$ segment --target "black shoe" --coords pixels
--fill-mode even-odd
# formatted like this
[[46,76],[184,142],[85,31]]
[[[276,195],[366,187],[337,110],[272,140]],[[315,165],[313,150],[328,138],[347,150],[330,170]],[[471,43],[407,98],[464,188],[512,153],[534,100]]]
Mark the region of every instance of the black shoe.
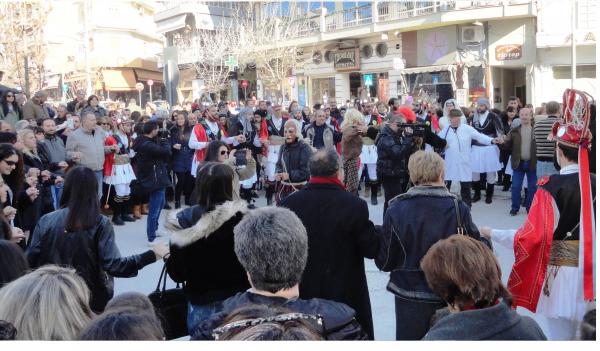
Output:
[[121,217],[120,215],[113,215],[112,221],[114,225],[116,225],[120,226],[125,224],[125,223]]
[[378,193],[378,188],[377,184],[371,184],[371,204],[373,205],[377,205],[378,203],[377,199]]
[[273,202],[272,199],[273,198],[267,198],[267,206],[271,206]]
[[251,197],[254,198],[259,198],[259,195],[255,192],[257,191],[252,190],[254,191],[251,191]]
[[477,201],[481,200],[481,188],[480,181],[474,181],[473,184],[474,194],[472,198],[472,203],[479,202]]
[[191,199],[187,198],[186,198],[184,202],[185,205],[188,206],[192,206],[192,204]]
[[128,214],[123,214],[122,213],[121,218],[124,222],[134,222],[136,221],[133,217]]
[[518,213],[518,211],[511,210],[510,213],[511,216],[516,216]]
[[486,189],[486,196],[485,203],[487,204],[491,204],[494,192],[494,185],[492,184],[487,184]]
[[167,203],[169,202],[165,202],[165,204],[163,208],[163,209],[167,210],[171,210],[173,208]]
[[181,206],[181,202],[179,201],[175,201],[175,209],[179,209]]

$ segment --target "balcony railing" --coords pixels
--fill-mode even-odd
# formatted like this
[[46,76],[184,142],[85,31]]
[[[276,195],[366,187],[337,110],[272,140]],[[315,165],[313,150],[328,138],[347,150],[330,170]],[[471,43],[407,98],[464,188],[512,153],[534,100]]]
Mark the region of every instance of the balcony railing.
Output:
[[372,5],[370,4],[364,6],[356,7],[340,11],[334,12],[325,16],[325,24],[327,31],[334,31],[339,29],[343,29],[360,26],[372,23]]

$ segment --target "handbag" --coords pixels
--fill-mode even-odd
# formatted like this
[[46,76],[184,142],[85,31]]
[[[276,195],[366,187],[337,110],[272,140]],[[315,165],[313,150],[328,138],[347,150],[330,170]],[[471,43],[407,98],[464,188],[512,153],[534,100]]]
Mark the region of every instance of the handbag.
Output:
[[166,289],[167,271],[166,273],[167,264],[165,262],[160,275],[156,289],[148,297],[152,303],[161,322],[167,341],[188,335],[187,324],[187,311],[188,301],[183,289],[178,282],[175,289]]
[[458,201],[456,198],[453,198],[457,219],[457,234],[462,235],[467,235],[467,231],[464,226],[462,222]]

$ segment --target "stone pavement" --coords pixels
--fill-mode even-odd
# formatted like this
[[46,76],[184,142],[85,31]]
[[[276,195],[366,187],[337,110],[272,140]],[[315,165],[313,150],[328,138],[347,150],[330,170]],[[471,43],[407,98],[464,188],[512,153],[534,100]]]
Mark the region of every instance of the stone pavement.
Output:
[[[365,260],[373,314],[376,340],[395,340],[394,298],[386,289],[388,274],[379,271],[372,260]],[[472,209],[472,215],[475,223],[479,226],[487,226],[499,229],[516,229],[523,223],[526,217],[525,209],[521,209],[518,215],[513,217],[509,215],[510,203],[510,192],[501,192],[497,186],[493,204],[488,205],[483,201],[475,203]],[[140,220],[115,228],[116,241],[122,255],[129,255],[143,252],[149,248],[145,246],[146,238],[146,215]],[[130,291],[137,291],[147,294],[153,291],[156,287],[159,275],[163,265],[161,261],[148,266],[140,271],[138,277],[128,278],[115,278],[115,294]],[[496,245],[494,249],[501,265],[504,283],[507,279],[514,259],[512,251]],[[378,206],[369,205],[370,217],[375,224],[382,224],[383,198],[380,194]],[[542,329],[547,328],[543,317],[535,317]],[[257,200],[257,206],[266,206],[264,196]],[[160,222],[160,227],[162,228],[164,216],[167,211],[163,211]],[[526,311],[519,310],[520,314],[533,315]],[[168,286],[176,286],[169,279]],[[458,192],[458,189],[453,187],[452,192]],[[166,242],[169,238],[159,238]]]

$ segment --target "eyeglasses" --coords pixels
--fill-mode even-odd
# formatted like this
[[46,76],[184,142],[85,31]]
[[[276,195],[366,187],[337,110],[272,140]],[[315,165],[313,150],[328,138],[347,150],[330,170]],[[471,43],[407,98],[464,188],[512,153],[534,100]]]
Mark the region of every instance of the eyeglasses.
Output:
[[311,315],[300,313],[287,313],[276,316],[264,318],[260,318],[248,319],[238,321],[227,324],[225,326],[214,329],[212,335],[215,340],[218,340],[220,335],[233,329],[243,328],[250,327],[258,325],[265,323],[271,323],[275,322],[280,323],[284,323],[289,321],[302,320],[314,320],[321,328],[323,325],[323,317],[320,315]]
[[6,160],[1,160],[3,161],[9,166],[16,166],[18,162],[14,161]]
[[221,154],[222,156],[227,154],[227,151],[225,150],[221,150],[220,152],[220,156]]

